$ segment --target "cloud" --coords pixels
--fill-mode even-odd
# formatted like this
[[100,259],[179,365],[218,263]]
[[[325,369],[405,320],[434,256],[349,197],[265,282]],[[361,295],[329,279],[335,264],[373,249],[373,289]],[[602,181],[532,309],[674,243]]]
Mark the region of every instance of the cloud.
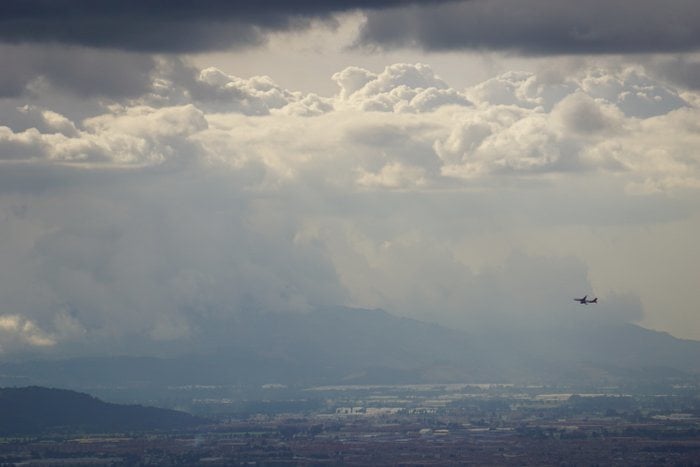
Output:
[[682,107],[686,104],[676,91],[654,80],[639,69],[627,68],[616,74],[611,74],[603,70],[593,70],[581,80],[581,87],[589,95],[594,98],[601,98],[616,104],[626,115],[631,116],[645,118],[657,115],[661,115]]
[[[374,230],[367,225],[369,218],[352,224],[348,222],[329,224],[321,234],[331,248],[332,257],[351,296],[364,306],[383,308],[425,320],[439,322],[474,332],[487,326],[544,328],[567,322],[580,312],[571,298],[582,292],[594,294],[588,276],[588,267],[582,260],[572,257],[536,256],[511,249],[502,260],[479,269],[461,256],[459,241],[453,242],[441,226],[425,227],[419,222],[435,217],[419,209],[412,210],[403,205],[398,212],[383,219],[378,216],[370,220],[377,225]],[[602,310],[590,310],[599,322],[633,322],[643,319],[643,306],[632,296],[616,293],[601,295]],[[410,212],[421,219],[411,223],[408,229],[402,231],[399,218]],[[455,195],[454,201],[466,199]]]
[[37,160],[64,163],[107,163],[111,165],[145,165],[164,162],[184,161],[191,156],[192,146],[187,142],[190,135],[206,128],[207,124],[201,112],[191,105],[158,110],[146,107],[134,107],[126,109],[114,108],[114,112],[82,121],[82,130],[77,130],[75,124],[62,115],[46,110],[40,111],[41,118],[39,122],[48,132],[43,133],[34,127],[16,133],[8,127],[0,126],[0,160]]
[[590,137],[602,133],[608,135],[615,132],[621,126],[624,119],[621,110],[605,101],[597,101],[589,95],[582,92],[577,92],[568,96],[558,103],[552,112],[565,128],[573,133]]
[[419,5],[402,8],[371,11],[367,13],[367,21],[358,40],[359,44],[389,48],[398,47],[419,47],[430,50],[501,50],[532,55],[549,54],[616,54],[696,51],[700,45],[700,34],[696,26],[700,20],[700,6],[694,0],[672,0],[661,4],[653,0],[630,2],[623,0],[596,0],[583,3],[571,0],[558,1],[538,0],[524,2],[517,0],[472,0],[433,6]]
[[16,314],[0,314],[0,335],[2,338],[2,344],[0,347],[0,354],[33,348],[51,347],[56,344],[56,340],[52,337],[40,329],[34,322]]
[[[195,70],[174,61],[158,62],[146,93],[104,106],[100,114],[78,120],[39,105],[21,106],[16,125],[0,127],[0,222],[3,232],[0,254],[0,299],[15,335],[5,352],[35,347],[30,338],[55,342],[52,352],[83,346],[85,351],[150,352],[169,343],[207,345],[208,330],[232,327],[240,311],[297,311],[339,304],[372,307],[455,325],[516,322],[526,316],[540,324],[568,312],[572,296],[599,288],[601,275],[613,277],[599,291],[611,320],[624,321],[645,317],[629,280],[640,272],[607,273],[609,264],[625,264],[640,251],[620,252],[614,247],[636,232],[640,245],[683,255],[684,243],[664,240],[697,213],[699,120],[697,107],[666,84],[652,79],[641,68],[585,69],[560,81],[528,73],[506,73],[467,89],[454,89],[424,64],[395,64],[377,72],[354,67],[337,72],[338,95],[324,98],[283,88],[265,77],[239,78],[214,69]],[[446,98],[448,106],[417,98],[428,90]],[[631,93],[651,107],[626,106]]]
[[100,51],[78,47],[61,47],[50,44],[41,46],[0,44],[0,59],[5,63],[12,63],[11,67],[4,67],[0,74],[0,97],[15,97],[25,95],[44,95],[47,89],[53,89],[81,97],[95,96],[110,97],[132,97],[145,93],[150,84],[150,75],[156,64],[154,58],[147,55],[112,51]]
[[[686,142],[695,140],[692,128],[685,122],[698,112],[673,89],[649,77],[641,68],[624,68],[619,70],[585,69],[565,80],[547,80],[533,73],[508,72],[464,90],[453,89],[424,64],[393,64],[378,73],[352,66],[333,75],[340,88],[337,97],[325,98],[282,88],[267,77],[238,78],[214,68],[196,70],[176,60],[162,60],[152,76],[149,91],[136,98],[105,107],[102,114],[76,122],[52,110],[23,105],[17,112],[14,127],[0,127],[0,159],[112,165],[197,164],[214,161],[257,169],[271,184],[300,177],[318,177],[344,186],[381,187],[400,189],[452,187],[493,175],[532,176],[539,174],[593,171],[628,174],[627,183],[647,191],[652,186],[692,186],[694,167],[686,154]],[[648,139],[651,126],[656,138],[668,138],[662,154]],[[330,171],[325,162],[330,155],[344,171]]]
[[683,88],[694,90],[700,89],[700,61],[697,56],[691,56],[679,55],[669,58],[665,57],[661,59],[652,60],[648,67],[657,75],[663,79]]
[[23,125],[28,127],[37,129],[41,133],[59,133],[68,137],[74,137],[78,135],[78,130],[73,122],[64,116],[54,111],[38,108],[34,106],[26,105],[16,109],[25,116]]
[[429,112],[445,105],[454,105],[467,106],[472,105],[465,96],[456,90],[449,88],[447,84],[434,73],[431,67],[423,64],[395,64],[386,67],[383,72],[376,74],[364,69],[356,67],[349,67],[344,70],[333,75],[332,79],[340,86],[340,98],[343,105],[369,111],[410,112]]
[[0,290],[4,306],[15,308],[17,315],[37,324],[53,341],[84,346],[84,352],[110,348],[127,351],[126,342],[136,338],[151,351],[158,342],[178,341],[206,344],[206,329],[229,325],[241,311],[303,311],[344,301],[332,268],[317,246],[294,238],[301,201],[283,203],[276,197],[268,200],[245,194],[235,181],[235,173],[194,168],[141,172],[84,173],[74,186],[50,190],[50,194],[31,199],[19,194],[2,196],[0,205],[6,242],[0,249],[3,283]]
[[[159,61],[146,94],[104,108],[103,113],[77,122],[54,111],[26,105],[17,110],[14,127],[0,127],[0,158],[9,161],[35,160],[51,162],[114,165],[198,164],[212,161],[260,169],[268,182],[315,176],[347,186],[382,187],[400,189],[452,187],[492,175],[532,176],[538,174],[595,171],[612,174],[627,172],[629,186],[692,186],[694,167],[687,155],[686,143],[695,139],[689,120],[698,112],[673,89],[651,78],[640,68],[624,68],[619,70],[587,69],[562,81],[548,81],[533,73],[506,73],[464,90],[453,89],[424,64],[394,64],[377,73],[352,66],[332,76],[339,86],[338,95],[329,99],[282,88],[267,77],[238,78],[211,67],[198,71],[176,60]],[[665,138],[664,153],[648,141],[651,127],[655,138]],[[331,154],[343,172],[330,171],[325,162]]]
[[145,3],[137,0],[92,2],[88,0],[59,0],[48,2],[37,0],[7,0],[0,7],[0,40],[11,43],[36,42],[54,43],[145,52],[195,52],[258,45],[264,41],[267,34],[279,31],[292,31],[307,28],[314,19],[333,23],[333,14],[360,9],[374,9],[416,3],[408,0],[346,0],[330,2],[315,0],[307,0],[292,2],[269,0],[254,2],[231,2],[223,0],[209,0],[202,2],[172,2],[165,0],[152,0]]
[[218,112],[227,113],[236,112],[248,115],[265,115],[284,108],[283,112],[307,116],[317,115],[332,110],[333,106],[331,100],[314,94],[304,94],[300,92],[287,90],[277,85],[269,76],[256,76],[246,79],[227,74],[214,67],[197,70],[176,59],[160,59],[151,85],[150,90],[134,102],[160,107],[189,104],[193,103],[207,112]]
[[572,80],[551,83],[544,80],[535,73],[510,71],[501,74],[476,85],[470,90],[470,94],[474,100],[488,103],[492,105],[514,105],[525,108],[533,109],[539,107],[549,110],[558,102],[577,88],[577,84]]

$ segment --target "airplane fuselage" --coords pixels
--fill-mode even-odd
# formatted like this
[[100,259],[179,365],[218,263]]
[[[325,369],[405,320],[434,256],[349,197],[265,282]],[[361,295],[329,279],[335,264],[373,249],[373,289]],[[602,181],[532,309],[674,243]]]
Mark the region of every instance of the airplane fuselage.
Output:
[[597,304],[597,297],[591,300],[589,300],[587,299],[587,295],[583,296],[585,297],[579,298],[574,298],[574,301],[576,301],[584,305],[593,304]]

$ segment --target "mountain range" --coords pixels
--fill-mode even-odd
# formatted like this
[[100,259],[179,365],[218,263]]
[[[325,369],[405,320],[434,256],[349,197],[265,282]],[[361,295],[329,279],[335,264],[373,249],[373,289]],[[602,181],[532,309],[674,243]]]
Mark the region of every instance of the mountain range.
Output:
[[217,331],[226,334],[227,345],[167,357],[115,356],[7,362],[0,364],[0,385],[34,384],[90,390],[101,387],[139,388],[191,385],[249,385],[278,384],[304,386],[331,384],[390,384],[468,382],[505,382],[544,384],[626,384],[695,379],[700,373],[700,342],[680,339],[630,323],[612,323],[586,319],[554,323],[546,327],[496,327],[475,331],[450,329],[443,326],[395,316],[380,310],[334,308],[306,313],[252,313],[239,315],[230,328]]

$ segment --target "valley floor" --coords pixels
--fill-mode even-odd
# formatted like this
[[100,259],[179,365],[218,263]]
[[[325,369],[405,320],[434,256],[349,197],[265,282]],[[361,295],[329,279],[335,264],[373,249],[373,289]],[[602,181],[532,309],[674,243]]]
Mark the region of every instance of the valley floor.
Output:
[[372,416],[268,416],[245,420],[227,420],[191,431],[108,435],[47,435],[36,437],[7,438],[0,440],[0,465],[37,466],[82,465],[303,465],[541,465],[700,465],[700,419],[692,417],[665,417],[634,421],[615,416],[603,417],[585,416],[551,419],[541,417],[519,418],[488,417],[475,423],[468,417],[454,413],[438,415],[399,414]]

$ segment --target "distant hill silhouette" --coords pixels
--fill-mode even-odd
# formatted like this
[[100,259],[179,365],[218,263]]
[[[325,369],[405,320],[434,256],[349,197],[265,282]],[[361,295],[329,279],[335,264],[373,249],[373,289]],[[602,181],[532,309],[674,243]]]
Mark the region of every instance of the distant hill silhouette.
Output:
[[230,342],[224,347],[200,349],[199,353],[167,358],[143,357],[101,357],[0,363],[0,382],[51,385],[76,388],[114,387],[131,388],[151,388],[182,385],[259,385],[267,383],[302,385],[369,383],[378,384],[457,382],[507,382],[632,384],[697,377],[700,373],[700,342],[681,339],[629,323],[605,323],[586,317],[574,321],[566,320],[545,327],[533,325],[528,328],[516,326],[469,331],[456,330],[411,319],[397,317],[383,311],[337,308],[305,313],[260,313],[240,314],[230,327],[211,330],[211,342]]
[[66,390],[31,386],[18,388],[0,388],[0,436],[47,433],[45,432],[98,432],[102,433],[155,430],[165,430],[193,426],[204,421],[185,412],[134,405],[121,405],[104,402],[87,394]]

